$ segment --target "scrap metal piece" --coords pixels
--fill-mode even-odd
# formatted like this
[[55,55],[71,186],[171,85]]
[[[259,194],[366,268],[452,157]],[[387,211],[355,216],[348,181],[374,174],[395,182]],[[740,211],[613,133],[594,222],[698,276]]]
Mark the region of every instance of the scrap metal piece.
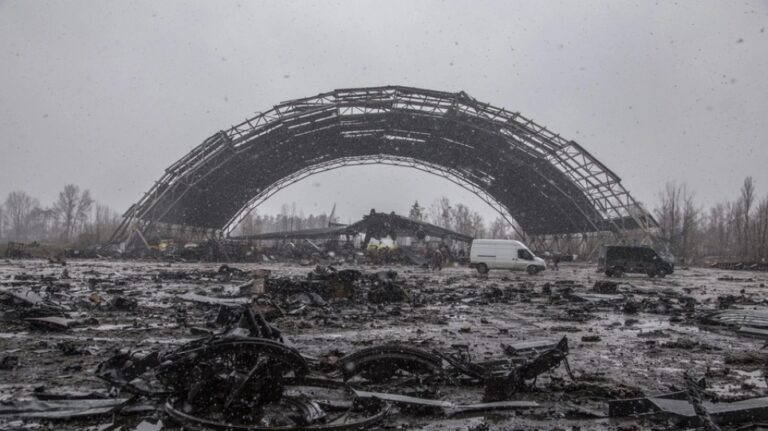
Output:
[[703,397],[701,389],[695,380],[691,376],[688,372],[684,377],[686,385],[687,396],[693,407],[695,413],[698,418],[699,425],[706,431],[720,431],[720,429],[713,421],[707,409],[703,404]]
[[63,420],[86,417],[111,414],[130,400],[125,398],[116,398],[114,399],[83,399],[39,400],[22,401],[12,400],[0,404],[0,418],[56,419]]
[[24,320],[29,323],[32,328],[44,330],[65,331],[69,329],[74,324],[75,320],[54,316],[48,316],[50,317],[30,318]]
[[242,336],[260,338],[270,339],[283,342],[282,336],[279,330],[268,323],[266,319],[260,312],[256,311],[250,306],[245,306],[240,316],[237,326],[226,333],[224,337],[233,337]]
[[97,325],[98,321],[94,318],[78,319],[73,319],[56,316],[48,316],[44,317],[37,317],[24,319],[34,329],[49,331],[49,330],[56,331],[65,331],[74,327],[92,325]]
[[231,365],[240,365],[240,361],[254,361],[261,356],[267,357],[285,366],[297,376],[304,376],[310,371],[303,356],[295,349],[279,342],[272,340],[260,338],[229,339],[216,340],[210,343],[173,353],[164,357],[165,362],[158,367],[159,374],[168,385],[174,387],[183,386],[190,376],[185,374],[189,366],[207,361],[216,361]]
[[378,409],[369,415],[356,414],[351,410],[347,411],[324,423],[316,423],[307,425],[289,426],[263,426],[210,419],[183,412],[180,408],[175,407],[180,403],[177,399],[172,398],[166,401],[164,410],[173,420],[184,426],[185,429],[192,431],[222,430],[231,431],[289,431],[300,430],[335,431],[367,429],[381,421],[388,413],[389,409],[387,404],[382,403]]
[[410,346],[395,344],[386,344],[362,349],[340,358],[339,363],[345,381],[359,374],[368,380],[380,382],[393,377],[399,369],[414,374],[432,374],[442,370],[442,358],[435,354]]
[[423,406],[436,408],[441,411],[444,415],[449,416],[460,414],[485,412],[489,411],[526,409],[539,407],[539,404],[534,401],[507,401],[462,405],[456,404],[449,401],[428,399],[414,397],[403,395],[354,390],[355,395],[359,398],[373,398],[398,404]]
[[619,303],[625,299],[624,295],[618,294],[588,293],[584,292],[573,293],[572,292],[565,292],[563,296],[568,299],[575,302],[583,302],[593,304],[608,304]]
[[564,362],[570,375],[570,370],[567,364],[567,358],[569,351],[567,337],[564,336],[554,347],[541,353],[511,370],[507,375],[503,377],[489,376],[486,380],[485,395],[484,399],[487,401],[499,401],[508,399],[516,393],[528,389],[528,380],[535,380],[540,375],[555,368]]
[[308,273],[306,279],[296,279],[289,277],[274,278],[268,279],[265,288],[267,293],[288,298],[297,294],[315,294],[320,296],[324,301],[341,298],[350,298],[354,296],[357,290],[358,283],[362,276],[361,271],[350,269],[338,270],[331,266],[322,266],[318,265],[312,272]]
[[219,305],[233,307],[238,307],[246,304],[250,302],[250,298],[242,297],[212,297],[200,295],[193,293],[185,293],[185,294],[177,296],[180,299],[185,301],[205,304],[210,305]]
[[[654,397],[609,401],[609,417],[619,417],[639,415],[659,416],[676,420],[683,426],[699,426],[699,420],[694,407],[687,399],[678,399]],[[728,425],[763,421],[768,420],[768,397],[762,397],[733,402],[721,402],[717,403],[703,402],[702,406],[706,409],[714,423],[720,425]]]
[[10,370],[14,369],[18,367],[20,362],[18,356],[14,355],[4,355],[0,360],[0,370]]
[[763,338],[768,338],[768,329],[763,329],[745,326],[741,326],[737,331],[738,334],[749,336]]
[[519,342],[511,345],[504,345],[503,347],[506,354],[510,356],[521,356],[527,354],[535,354],[539,352],[546,351],[556,347],[559,340],[555,339],[542,339],[544,340],[539,340],[523,342]]
[[489,369],[487,367],[477,364],[475,364],[456,356],[435,351],[435,354],[439,356],[455,369],[465,375],[475,379],[481,380],[481,381],[486,379],[489,373]]
[[284,381],[285,385],[283,395],[288,396],[310,398],[326,411],[345,411],[353,408],[355,398],[350,396],[353,393],[351,387],[346,383],[340,380],[334,380],[307,376],[302,378],[287,377]]
[[151,391],[145,391],[143,387],[133,385],[132,382],[146,372],[161,364],[160,353],[156,351],[138,350],[130,350],[126,348],[118,351],[113,356],[99,364],[96,371],[97,376],[117,386],[122,387],[131,392],[149,395],[154,395],[155,393]]
[[759,328],[768,328],[768,310],[749,310],[729,309],[706,314],[701,317],[701,321],[708,324],[724,325],[729,326],[745,326]]
[[203,413],[207,415],[215,414],[227,420],[246,420],[260,413],[268,404],[276,402],[282,398],[285,378],[293,376],[301,378],[308,373],[308,365],[298,351],[277,341],[263,338],[248,338],[236,337],[216,339],[166,356],[164,363],[155,369],[155,376],[179,399],[185,403],[185,412],[197,415]]
[[316,423],[322,420],[326,417],[326,413],[317,402],[314,401],[305,397],[296,397],[284,396],[281,401],[290,405],[296,410],[300,412],[300,417],[302,422],[301,425],[308,425]]
[[15,311],[21,316],[26,317],[38,317],[55,315],[62,316],[65,311],[71,311],[69,307],[54,302],[48,299],[45,299],[36,293],[30,290],[23,291],[15,290],[0,290],[0,305]]

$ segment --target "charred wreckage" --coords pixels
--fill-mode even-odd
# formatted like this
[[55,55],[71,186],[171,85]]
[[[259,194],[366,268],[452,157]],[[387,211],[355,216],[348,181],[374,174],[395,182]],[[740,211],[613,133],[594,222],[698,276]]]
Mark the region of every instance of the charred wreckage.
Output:
[[[505,310],[515,306],[548,308],[547,316],[555,322],[586,323],[602,312],[626,315],[625,327],[632,329],[642,314],[669,317],[669,322],[687,322],[753,337],[767,337],[768,313],[737,307],[755,303],[756,296],[718,297],[717,310],[695,310],[704,304],[680,292],[639,287],[606,279],[595,282],[591,289],[570,280],[548,281],[541,286],[510,280],[504,288],[481,277],[482,287],[462,284],[473,279],[451,276],[427,287],[422,278],[404,277],[392,270],[374,272],[318,266],[303,277],[274,275],[265,269],[246,271],[223,264],[218,270],[175,269],[159,266],[148,279],[145,272],[103,275],[86,264],[79,269],[42,277],[26,274],[3,280],[0,301],[4,326],[27,328],[8,333],[22,342],[28,332],[53,341],[62,358],[94,358],[92,372],[103,381],[104,390],[74,391],[52,379],[36,388],[31,398],[8,398],[8,388],[0,389],[0,425],[27,428],[53,423],[64,429],[81,429],[114,418],[154,418],[192,430],[227,430],[362,429],[397,426],[419,417],[426,421],[477,418],[503,414],[518,418],[597,420],[631,418],[659,426],[708,426],[712,429],[731,424],[757,423],[768,418],[768,397],[748,397],[712,402],[707,379],[695,379],[687,372],[684,386],[649,395],[625,384],[611,383],[588,369],[571,370],[574,339],[581,350],[602,341],[595,333],[539,338],[519,334],[515,343],[487,343],[483,352],[471,349],[462,334],[484,333],[482,328],[464,325],[451,328],[451,313],[476,306],[481,327],[494,328],[488,310],[516,319]],[[375,333],[378,321],[394,323],[403,318],[439,326],[450,342],[431,343],[430,336],[408,341],[401,336],[368,341],[363,334],[354,347],[336,349],[322,341],[313,349],[312,337],[322,338],[322,332],[302,338],[299,328],[346,328],[345,322],[360,322]],[[162,331],[176,339],[180,331],[193,335],[177,341],[145,342],[146,335],[128,345],[102,337],[77,337],[77,333],[111,330],[99,321],[119,319],[121,330],[145,334]],[[716,353],[716,348],[692,339],[669,340],[659,345],[654,339],[666,336],[658,329],[636,334],[650,349],[682,349]],[[17,348],[1,352],[0,372],[10,376],[36,365]],[[727,364],[768,364],[763,354],[742,353],[725,359]],[[39,341],[29,355],[47,354],[46,341]],[[551,326],[551,332],[585,333],[569,326]],[[716,378],[729,375],[728,369],[707,371],[708,376]],[[84,369],[67,361],[70,373]],[[596,399],[608,409],[590,407]],[[284,324],[294,335],[286,336],[280,328]],[[581,396],[594,401],[580,407]],[[426,310],[442,305],[439,315]],[[497,327],[499,334],[508,334],[509,329]],[[581,358],[579,367],[591,366]],[[566,407],[553,409],[552,402]]]

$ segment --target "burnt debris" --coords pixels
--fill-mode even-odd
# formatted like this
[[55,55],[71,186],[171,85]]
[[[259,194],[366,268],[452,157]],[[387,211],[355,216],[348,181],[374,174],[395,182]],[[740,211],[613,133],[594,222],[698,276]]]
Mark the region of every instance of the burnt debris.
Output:
[[[762,376],[768,359],[762,351],[765,311],[756,293],[762,280],[741,282],[744,293],[709,292],[679,277],[603,279],[586,270],[570,279],[566,269],[543,280],[503,275],[484,277],[455,268],[439,272],[411,267],[272,266],[268,268],[181,265],[115,262],[105,271],[96,264],[69,263],[66,275],[51,262],[0,273],[0,308],[3,331],[0,373],[6,381],[30,384],[0,387],[0,425],[76,429],[107,424],[133,430],[146,421],[162,429],[351,429],[473,422],[494,415],[506,424],[522,421],[534,429],[556,417],[582,427],[609,428],[603,421],[613,416],[640,426],[705,426],[724,428],[763,421],[768,412]],[[684,375],[673,370],[677,362],[706,379],[693,391]],[[656,363],[655,368],[640,368],[634,356]],[[757,346],[732,352],[734,345]]]

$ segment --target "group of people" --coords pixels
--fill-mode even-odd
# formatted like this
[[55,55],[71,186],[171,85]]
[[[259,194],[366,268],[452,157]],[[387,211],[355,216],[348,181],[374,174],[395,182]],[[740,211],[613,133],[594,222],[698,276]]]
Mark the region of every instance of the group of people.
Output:
[[428,249],[427,254],[427,262],[429,266],[432,270],[441,270],[443,266],[447,259],[446,253],[439,249]]

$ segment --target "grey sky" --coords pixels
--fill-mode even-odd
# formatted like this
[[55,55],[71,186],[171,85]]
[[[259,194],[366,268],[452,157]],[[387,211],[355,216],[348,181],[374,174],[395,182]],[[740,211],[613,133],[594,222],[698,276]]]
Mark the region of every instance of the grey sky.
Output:
[[[339,88],[394,84],[452,91],[463,90],[482,101],[516,111],[581,144],[617,173],[637,199],[651,205],[666,180],[686,181],[696,192],[700,202],[707,205],[731,197],[747,174],[755,177],[761,197],[768,191],[768,2],[585,2],[419,1],[377,2],[206,2],[0,1],[0,196],[22,188],[48,205],[67,181],[90,188],[94,197],[122,211],[141,196],[168,166],[205,138],[279,102]],[[283,202],[305,202],[305,211],[328,211],[335,200],[343,219],[354,218],[371,207],[402,212],[414,198],[429,203],[440,194],[477,204],[452,183],[399,167],[349,168],[312,177],[281,192],[265,205],[265,211],[276,211]]]

